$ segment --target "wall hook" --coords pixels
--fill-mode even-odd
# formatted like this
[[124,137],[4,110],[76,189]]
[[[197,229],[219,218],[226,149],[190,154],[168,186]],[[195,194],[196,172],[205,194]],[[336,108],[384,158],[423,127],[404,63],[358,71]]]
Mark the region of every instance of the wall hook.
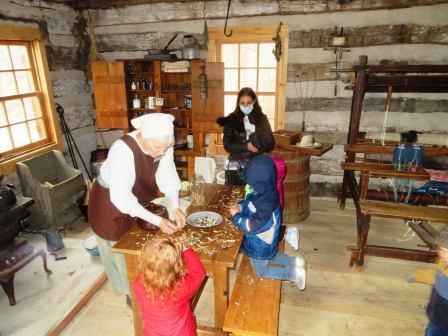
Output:
[[231,0],[229,0],[228,3],[227,13],[226,18],[224,30],[224,34],[226,37],[230,37],[233,33],[233,30],[230,30],[230,33],[227,33],[227,25],[229,13],[230,6],[231,4]]

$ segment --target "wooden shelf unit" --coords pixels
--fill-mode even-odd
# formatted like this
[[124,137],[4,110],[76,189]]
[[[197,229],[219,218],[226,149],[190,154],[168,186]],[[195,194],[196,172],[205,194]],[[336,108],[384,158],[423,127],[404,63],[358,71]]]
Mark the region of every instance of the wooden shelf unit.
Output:
[[[162,72],[162,62],[186,61],[182,60],[167,61],[163,60],[133,59],[122,59],[117,61],[105,62],[94,62],[92,68],[98,128],[132,130],[130,120],[144,114],[158,112],[171,114],[175,117],[174,128],[176,141],[186,140],[187,135],[193,135],[193,150],[175,150],[175,160],[178,164],[178,172],[182,180],[190,179],[194,173],[194,156],[205,156],[205,133],[220,133],[220,129],[216,122],[217,118],[223,116],[224,110],[224,64],[220,62],[207,62],[199,59],[189,60],[190,68],[188,72]],[[204,70],[207,76],[208,96],[205,103],[200,97],[199,77]],[[145,99],[148,97],[163,98],[163,105],[151,109],[145,108]],[[144,88],[131,89],[132,82],[142,83],[144,79],[148,83],[152,83],[151,89]],[[132,102],[136,94],[140,100],[141,108],[133,109]],[[191,95],[191,108],[186,107],[185,95]]]

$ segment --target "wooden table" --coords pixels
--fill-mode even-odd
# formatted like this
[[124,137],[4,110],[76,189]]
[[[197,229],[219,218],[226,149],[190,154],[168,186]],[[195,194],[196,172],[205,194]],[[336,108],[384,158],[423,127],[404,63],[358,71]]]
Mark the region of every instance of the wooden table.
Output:
[[[215,326],[213,330],[206,328],[209,334],[223,334],[222,329],[229,300],[229,269],[234,268],[243,236],[242,232],[233,226],[227,206],[234,203],[236,199],[242,199],[244,191],[242,187],[212,184],[206,184],[206,201],[204,206],[199,207],[191,205],[187,210],[187,214],[202,210],[208,210],[220,213],[224,219],[223,223],[215,227],[209,228],[196,228],[188,225],[174,234],[182,240],[188,237],[196,243],[192,246],[205,266],[207,277],[213,278],[214,284],[215,316]],[[127,267],[128,282],[131,286],[137,275],[138,258],[141,254],[141,249],[145,242],[155,236],[162,234],[160,230],[153,232],[143,231],[135,224],[121,240],[114,245],[112,252],[125,254]],[[133,294],[131,292],[134,323],[134,335],[143,335],[142,321],[140,308]],[[193,304],[197,303],[198,297],[194,299]],[[198,325],[198,330],[203,329]]]

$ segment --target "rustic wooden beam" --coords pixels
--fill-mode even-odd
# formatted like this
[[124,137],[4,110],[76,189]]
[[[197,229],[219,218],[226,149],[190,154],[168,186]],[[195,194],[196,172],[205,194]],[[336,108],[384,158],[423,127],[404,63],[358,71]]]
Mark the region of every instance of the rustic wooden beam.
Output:
[[[369,74],[376,73],[407,73],[405,72],[414,73],[448,73],[448,65],[370,65],[367,67]],[[356,71],[357,69],[362,67],[358,65],[353,66],[353,71]]]
[[[351,108],[352,98],[345,98],[339,97],[331,98],[315,97],[307,99],[293,98],[287,98],[286,111],[324,111],[328,112],[335,111],[346,111]],[[392,99],[391,113],[399,112],[410,113],[431,113],[437,111],[448,111],[448,99],[434,99],[398,98],[399,97]],[[363,113],[368,112],[384,112],[385,99],[383,98],[366,97],[363,101],[363,105],[362,107]],[[394,87],[393,92],[398,92]]]
[[[448,87],[446,86],[397,86],[393,87],[393,92],[398,93],[443,93],[448,92]],[[387,86],[367,86],[366,91],[367,92],[387,92],[388,88]],[[352,89],[354,88],[348,87],[345,88],[348,89]]]
[[[430,251],[416,250],[392,247],[375,245],[367,245],[365,253],[367,255],[398,259],[414,261],[427,262],[431,263],[435,261],[437,256],[437,252]],[[358,251],[358,246],[348,245],[347,249],[351,251]]]
[[444,75],[436,76],[438,75],[426,76],[405,75],[391,76],[385,76],[367,75],[367,86],[377,86],[408,87],[416,87],[420,86],[427,87],[434,87],[441,86],[448,87],[448,76]]
[[[309,0],[295,0],[291,1],[279,1],[278,9],[273,10],[267,15],[291,15],[329,12],[352,11],[363,11],[385,9],[396,9],[441,4],[448,3],[448,0],[413,0],[411,5],[409,0],[378,0],[366,3],[365,0],[352,0],[342,6],[338,0],[328,0],[325,4],[321,2],[317,2],[314,6],[310,5]],[[190,0],[47,0],[47,2],[65,3],[77,9],[92,9],[116,7],[123,7],[131,5],[167,3],[178,2],[182,3],[197,2]],[[235,5],[245,4],[245,1],[235,1]],[[235,16],[228,17],[235,17],[243,13],[232,13],[232,7],[230,12]],[[208,2],[217,2],[217,0],[208,0]],[[220,18],[225,17],[225,10]],[[198,19],[203,19],[201,15]]]
[[[372,46],[379,46],[399,44],[429,44],[448,45],[448,25],[433,26],[409,24],[402,24],[400,25],[382,25],[358,27],[344,28],[346,35],[346,46],[350,48]],[[331,45],[331,38],[334,34],[334,30],[331,27],[326,29],[297,30],[290,33],[290,39],[289,48],[323,48]],[[356,70],[363,67],[360,64]]]
[[[344,146],[344,151],[349,152],[356,153],[379,154],[392,154],[396,146],[391,145],[381,146],[383,145],[356,144],[350,145],[352,144],[348,144]],[[424,147],[424,156],[427,157],[448,156],[448,147]]]
[[[418,193],[414,193],[409,196],[409,204],[424,205],[447,205],[448,201],[448,197],[440,196],[434,196],[427,194]],[[388,202],[394,200],[394,195],[392,191],[369,189],[367,191],[367,199],[371,200],[384,201]],[[398,192],[398,199],[404,199],[407,197],[407,193],[403,192]]]

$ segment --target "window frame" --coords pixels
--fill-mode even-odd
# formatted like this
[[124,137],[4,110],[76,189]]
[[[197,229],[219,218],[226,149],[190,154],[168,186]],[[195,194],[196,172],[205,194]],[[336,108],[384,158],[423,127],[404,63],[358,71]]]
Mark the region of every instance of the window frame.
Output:
[[[247,69],[256,69],[257,73],[257,80],[255,91],[258,97],[275,97],[276,106],[275,106],[273,120],[274,118],[274,124],[277,119],[278,113],[278,106],[277,102],[279,93],[278,86],[279,79],[278,64],[276,64],[275,71],[276,71],[275,90],[270,92],[268,91],[261,91],[258,89],[259,81],[259,76],[260,70],[271,69],[275,69],[272,67],[259,67],[260,49],[260,44],[265,43],[273,43],[272,39],[258,39],[257,41],[251,40],[230,41],[220,40],[216,41],[216,47],[217,59],[222,62],[222,57],[221,53],[223,44],[238,44],[238,63],[237,67],[225,68],[226,69],[238,70],[238,87],[242,86],[241,85],[241,71]],[[257,44],[257,65],[254,67],[245,67],[241,66],[241,61],[240,57],[241,53],[241,44]],[[239,91],[228,91],[224,90],[224,97],[227,95],[237,95]],[[268,120],[273,118],[268,116]]]
[[[13,98],[35,97],[39,100],[41,109],[43,123],[46,131],[46,138],[18,148],[0,154],[0,174],[7,175],[15,171],[15,164],[18,162],[46,152],[55,149],[61,150],[61,137],[55,109],[54,99],[47,61],[46,55],[39,28],[13,25],[0,25],[0,41],[4,44],[25,44],[27,47],[31,70],[35,86],[35,91],[31,94],[16,94]],[[11,98],[6,99],[2,96],[1,101],[11,100]]]
[[[260,26],[236,26],[228,27],[228,29],[234,31],[230,37],[225,37],[223,27],[209,28],[208,35],[209,39],[208,46],[208,61],[220,61],[221,45],[231,43],[260,43],[273,42],[273,38],[276,36],[278,25],[262,25]],[[287,72],[288,51],[289,39],[289,29],[287,25],[282,25],[280,35],[282,46],[282,54],[277,66],[276,93],[275,91],[276,103],[274,125],[274,130],[285,128],[286,94]],[[266,95],[272,95],[272,93],[267,93]],[[259,94],[264,95],[264,93]]]

